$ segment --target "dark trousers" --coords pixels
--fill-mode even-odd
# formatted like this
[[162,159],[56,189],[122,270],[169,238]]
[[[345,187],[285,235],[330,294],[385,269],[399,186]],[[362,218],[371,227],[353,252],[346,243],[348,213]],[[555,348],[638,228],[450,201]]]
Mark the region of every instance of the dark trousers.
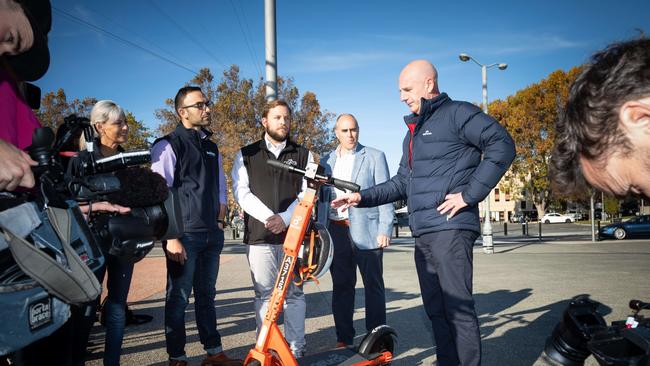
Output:
[[[134,267],[134,263],[122,260],[110,254],[105,254],[106,259],[107,293],[107,297],[104,304],[106,317],[105,323],[106,335],[104,357],[104,366],[112,366],[119,365],[122,345],[126,320],[126,305]],[[95,305],[92,312],[94,321]],[[102,283],[104,274],[99,279]]]
[[437,349],[437,358],[439,366],[458,365],[480,365],[481,355],[480,333],[472,295],[473,265],[473,245],[479,233],[466,230],[449,230],[425,234],[415,239],[415,262],[425,311],[431,321]]
[[356,271],[358,265],[364,285],[366,314],[365,319],[366,330],[369,331],[378,326],[386,323],[386,307],[384,281],[382,276],[383,270],[383,249],[367,250],[358,250],[352,241],[347,227],[331,223],[328,229],[334,244],[334,257],[330,268],[333,284],[332,307],[338,342],[343,342],[352,345],[355,334],[353,323],[354,305],[355,301]]
[[224,234],[222,230],[208,232],[200,232],[184,233],[181,240],[188,258],[183,264],[167,259],[167,280],[165,310],[165,328],[166,346],[170,359],[185,357],[186,333],[185,312],[189,302],[189,298],[193,289],[195,300],[194,305],[196,322],[200,340],[206,351],[213,350],[217,353],[221,351],[221,336],[217,329],[216,312],[214,301],[216,294],[216,282],[219,269],[220,256],[224,243]]

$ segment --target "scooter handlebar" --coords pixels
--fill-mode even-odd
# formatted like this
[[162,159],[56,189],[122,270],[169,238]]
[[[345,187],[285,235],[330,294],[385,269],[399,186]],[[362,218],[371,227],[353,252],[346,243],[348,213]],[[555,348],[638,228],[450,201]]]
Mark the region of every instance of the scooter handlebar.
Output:
[[644,302],[640,300],[636,300],[632,299],[634,300],[630,300],[629,305],[630,309],[640,311],[638,310],[650,309],[650,303]]
[[[326,184],[335,186],[336,188],[348,190],[353,192],[357,192],[360,190],[360,186],[352,182],[347,181],[317,174],[316,173],[315,178],[325,183]],[[296,174],[305,175],[305,170],[292,166],[288,165],[276,160],[268,159],[266,163],[276,168],[285,170]]]

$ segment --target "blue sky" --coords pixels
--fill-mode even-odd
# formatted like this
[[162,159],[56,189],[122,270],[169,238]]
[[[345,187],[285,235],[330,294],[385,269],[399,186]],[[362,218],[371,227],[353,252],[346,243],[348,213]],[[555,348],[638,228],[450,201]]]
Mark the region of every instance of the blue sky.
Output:
[[[300,92],[315,91],[323,108],[334,113],[353,113],[360,122],[360,142],[386,151],[391,172],[395,172],[401,155],[400,144],[406,130],[402,118],[409,110],[399,100],[397,77],[402,67],[412,59],[428,59],[438,68],[440,88],[454,99],[476,102],[481,100],[481,70],[476,64],[459,62],[458,53],[467,52],[482,63],[505,62],[509,65],[507,70],[490,69],[488,73],[489,99],[503,98],[559,69],[567,69],[585,62],[592,53],[612,42],[638,36],[638,28],[650,36],[650,0],[597,1],[576,0],[522,1],[352,1],[280,0],[277,4],[277,51],[279,76],[293,77]],[[230,64],[238,64],[244,77],[256,79],[264,75],[264,0],[170,1],[166,0],[116,1],[92,1],[55,0],[50,44],[52,60],[48,74],[36,83],[46,92],[63,87],[70,99],[89,96],[116,101],[153,129],[159,124],[152,113],[193,76],[187,69],[209,67],[218,78]],[[61,12],[67,13],[159,54],[185,67],[176,66],[128,44],[73,21]]]

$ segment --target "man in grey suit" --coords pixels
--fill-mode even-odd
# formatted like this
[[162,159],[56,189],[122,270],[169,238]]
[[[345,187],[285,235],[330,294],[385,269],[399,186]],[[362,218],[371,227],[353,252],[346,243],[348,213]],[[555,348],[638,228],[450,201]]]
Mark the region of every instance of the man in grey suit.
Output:
[[[369,331],[375,327],[386,323],[386,307],[383,277],[383,248],[388,247],[394,215],[393,204],[387,204],[370,208],[352,208],[345,211],[331,208],[329,203],[339,195],[346,193],[332,187],[324,187],[321,192],[318,216],[319,221],[327,227],[334,243],[334,258],[330,268],[333,284],[332,306],[337,336],[337,347],[352,346],[355,333],[353,319],[357,265],[361,274],[365,289],[366,329]],[[342,114],[337,118],[335,131],[339,144],[335,150],[323,156],[321,162],[325,169],[325,173],[336,178],[354,182],[364,189],[386,181],[390,178],[384,152],[358,144],[359,128],[356,118],[350,114]]]

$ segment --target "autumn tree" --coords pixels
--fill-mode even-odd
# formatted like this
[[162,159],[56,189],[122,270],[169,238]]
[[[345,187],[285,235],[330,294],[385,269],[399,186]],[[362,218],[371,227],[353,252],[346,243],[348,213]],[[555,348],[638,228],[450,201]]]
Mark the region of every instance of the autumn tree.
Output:
[[[68,100],[64,90],[60,88],[55,92],[48,92],[42,98],[40,107],[36,114],[43,127],[49,127],[56,131],[60,125],[64,123],[64,118],[72,114],[82,117],[90,118],[90,113],[97,100],[95,97],[88,97],[81,99]],[[143,149],[147,149],[149,144],[148,140],[152,137],[151,132],[144,125],[142,121],[138,121],[132,113],[125,110],[126,117],[126,121],[129,127],[129,139],[123,146],[126,150]]]
[[548,165],[552,150],[555,133],[555,125],[561,109],[566,102],[570,86],[578,75],[580,68],[573,68],[567,72],[560,70],[554,71],[546,78],[519,91],[505,100],[498,100],[490,103],[490,114],[500,121],[510,133],[515,141],[517,154],[511,168],[511,174],[523,184],[523,189],[536,206],[539,217],[543,215],[550,200],[552,191],[548,174]]
[[[242,147],[260,139],[264,133],[261,123],[262,114],[266,102],[264,81],[260,79],[255,82],[251,79],[241,78],[238,66],[233,65],[222,73],[221,79],[217,82],[209,69],[203,68],[186,85],[197,85],[212,103],[209,129],[215,132],[211,138],[218,146],[223,159],[223,164],[228,186],[231,187],[230,174],[235,154]],[[291,138],[309,149],[317,155],[333,148],[335,139],[330,124],[333,118],[333,113],[322,111],[315,93],[307,92],[301,95],[291,78],[278,77],[278,98],[287,102],[293,112],[291,128]],[[167,99],[164,107],[155,111],[156,118],[161,122],[157,132],[162,136],[173,130],[179,121],[171,99]],[[232,210],[235,205],[231,192],[229,192],[229,206]]]
[[68,102],[65,92],[61,87],[55,92],[47,92],[42,98],[40,107],[36,114],[43,127],[49,127],[55,130],[62,124],[65,117],[71,114],[75,114],[88,117],[93,106],[97,102],[97,98],[88,97],[81,100],[77,99]]

